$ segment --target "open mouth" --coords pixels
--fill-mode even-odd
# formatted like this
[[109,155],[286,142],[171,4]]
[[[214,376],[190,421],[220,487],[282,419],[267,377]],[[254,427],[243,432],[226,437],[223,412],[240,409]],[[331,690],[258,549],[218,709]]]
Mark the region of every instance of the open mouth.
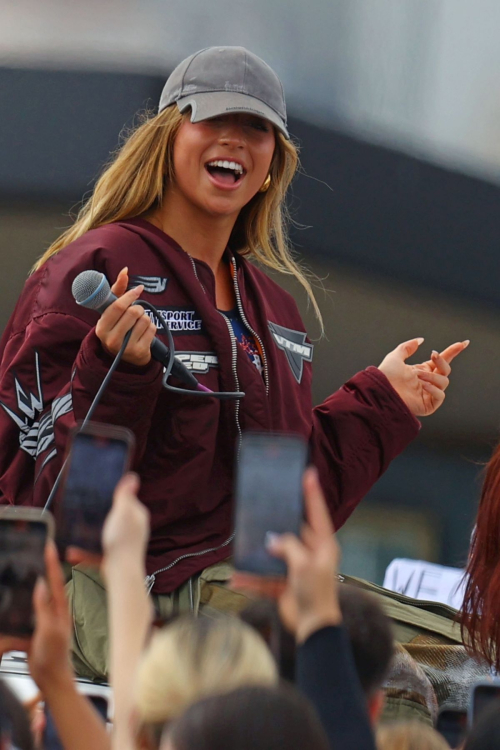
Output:
[[243,166],[237,162],[224,160],[215,160],[206,164],[205,167],[209,173],[215,177],[223,183],[230,185],[234,185],[241,180],[245,173]]

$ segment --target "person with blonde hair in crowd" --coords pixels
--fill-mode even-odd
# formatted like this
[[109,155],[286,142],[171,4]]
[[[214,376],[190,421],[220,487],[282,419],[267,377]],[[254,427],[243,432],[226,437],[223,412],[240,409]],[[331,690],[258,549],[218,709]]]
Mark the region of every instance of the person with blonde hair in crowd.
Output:
[[[151,512],[151,535],[147,558],[148,585],[160,615],[167,616],[174,609],[199,611],[206,579],[225,582],[230,577],[235,451],[244,429],[300,434],[310,442],[312,463],[317,466],[335,527],[339,528],[390,463],[419,432],[418,417],[432,414],[443,402],[453,360],[469,343],[458,342],[419,365],[405,364],[424,340],[416,337],[398,346],[378,367],[368,367],[313,410],[311,396],[313,350],[294,300],[254,263],[296,277],[321,317],[308,279],[287,242],[285,197],[298,165],[298,151],[288,132],[284,94],[280,79],[264,61],[242,47],[212,47],[195,53],[178,65],[164,87],[157,114],[147,118],[130,134],[102,174],[74,224],[57,239],[36,264],[0,341],[0,503],[45,506],[63,462],[69,430],[85,416],[128,332],[131,338],[92,418],[132,429],[137,440],[134,467],[141,475],[141,498]],[[75,303],[70,290],[74,278],[89,268],[111,279],[116,300],[100,314]],[[177,354],[175,379],[170,383],[162,363],[152,359],[151,345],[156,335],[166,336],[162,326],[169,326]],[[78,654],[93,678],[106,677],[107,665],[97,667],[91,653]],[[197,376],[203,392],[178,387],[190,373]],[[74,599],[74,607],[98,609],[87,584],[85,602]],[[244,393],[244,397],[220,401],[207,391]],[[142,297],[158,311],[149,315],[137,301]],[[88,649],[102,651],[102,638]],[[218,604],[224,610],[232,605],[221,597]],[[79,640],[92,644],[91,632]]]
[[253,629],[236,618],[222,617],[218,619],[183,616],[153,634],[139,666],[136,683],[136,709],[142,737],[149,747],[157,747],[165,724],[180,716],[189,705],[204,697],[219,693],[229,692],[237,687],[254,685],[269,686],[276,685],[278,681],[277,667],[272,656],[263,640]]

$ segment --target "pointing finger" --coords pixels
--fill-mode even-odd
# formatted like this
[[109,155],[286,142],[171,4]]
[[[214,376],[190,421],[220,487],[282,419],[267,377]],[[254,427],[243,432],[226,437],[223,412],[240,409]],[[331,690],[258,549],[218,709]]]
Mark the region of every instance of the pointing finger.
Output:
[[462,352],[469,345],[469,341],[467,340],[463,342],[458,342],[448,347],[444,351],[440,353],[433,351],[431,357],[432,362],[436,370],[440,373],[447,376],[451,370],[450,364],[456,356]]

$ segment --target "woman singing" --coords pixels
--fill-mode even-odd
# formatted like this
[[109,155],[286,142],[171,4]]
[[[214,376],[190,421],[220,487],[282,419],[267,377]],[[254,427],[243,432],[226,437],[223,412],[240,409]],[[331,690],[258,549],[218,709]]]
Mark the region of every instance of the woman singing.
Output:
[[[452,360],[469,342],[458,342],[422,365],[408,366],[404,360],[416,351],[421,339],[409,340],[388,355],[379,367],[368,367],[313,410],[311,402],[311,361],[314,353],[294,301],[253,262],[297,277],[321,317],[307,278],[291,256],[286,235],[284,198],[298,164],[297,149],[288,135],[283,87],[275,73],[257,56],[240,47],[213,47],[190,56],[175,69],[163,89],[158,114],[145,121],[132,133],[103,173],[73,226],[46,251],[31,274],[0,343],[0,496],[3,503],[44,505],[62,463],[68,432],[87,411],[128,330],[133,330],[125,354],[101,401],[94,419],[132,428],[136,437],[135,467],[141,478],[141,498],[151,512],[151,537],[147,559],[148,580],[158,601],[176,598],[197,610],[200,599],[200,577],[227,580],[232,536],[232,489],[236,446],[243,430],[299,433],[309,440],[312,462],[317,466],[335,527],[340,527],[387,466],[419,432],[417,417],[433,413],[443,402]],[[162,385],[163,366],[151,359],[150,346],[160,322],[132,303],[140,297],[154,304],[172,331],[177,355],[210,390],[245,392],[240,402],[169,393]],[[76,305],[70,290],[74,278],[87,268],[103,272],[112,282],[117,299],[101,316]]]

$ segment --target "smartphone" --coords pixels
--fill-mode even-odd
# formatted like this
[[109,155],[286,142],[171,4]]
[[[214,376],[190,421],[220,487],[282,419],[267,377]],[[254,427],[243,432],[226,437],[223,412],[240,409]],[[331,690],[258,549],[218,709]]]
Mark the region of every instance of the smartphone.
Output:
[[465,739],[467,728],[467,714],[466,710],[450,709],[445,708],[440,710],[437,718],[436,727],[437,732],[441,734],[448,743],[451,748],[459,748]]
[[54,519],[48,511],[37,508],[2,506],[0,510],[0,634],[30,637],[34,629],[33,592],[37,579],[45,573],[44,552],[47,540],[54,537]]
[[306,442],[298,436],[275,434],[246,433],[243,437],[236,481],[234,564],[236,569],[266,576],[286,576],[286,566],[284,562],[271,556],[266,549],[266,536],[268,532],[299,534],[303,518],[303,501],[302,480],[307,461],[308,448]]
[[490,681],[481,681],[477,683],[472,687],[471,696],[469,703],[468,718],[468,723],[469,729],[473,727],[484,711],[492,702],[499,701],[498,706],[500,712],[500,679],[493,679]]
[[135,442],[133,434],[129,429],[112,425],[88,422],[83,428],[78,426],[72,434],[64,474],[59,511],[57,515],[58,525],[57,542],[63,549],[69,546],[75,546],[90,552],[102,553],[101,538],[103,524],[112,504],[113,494],[117,483],[130,466]]

